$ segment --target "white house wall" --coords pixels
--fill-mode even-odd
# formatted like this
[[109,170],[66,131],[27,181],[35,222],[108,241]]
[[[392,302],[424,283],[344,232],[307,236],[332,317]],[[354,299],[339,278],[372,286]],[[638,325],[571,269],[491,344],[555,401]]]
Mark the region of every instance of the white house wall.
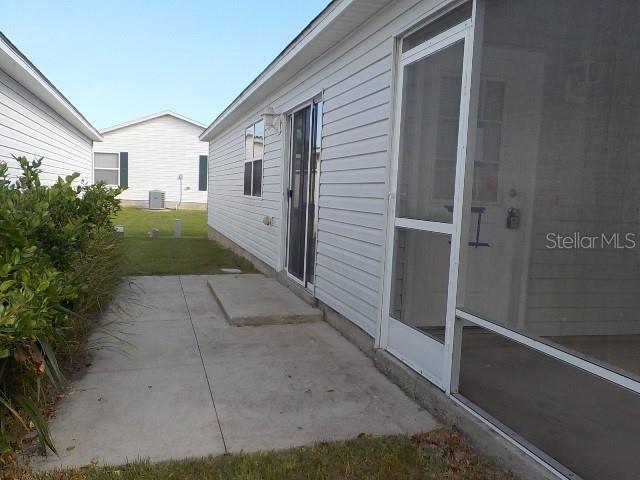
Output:
[[[413,25],[444,2],[434,1],[398,1],[372,17],[344,41],[322,56],[271,95],[248,116],[213,139],[210,145],[209,180],[210,184],[208,224],[277,270],[282,270],[281,234],[283,225],[282,200],[284,131],[266,131],[263,199],[243,197],[243,131],[269,106],[279,113],[284,113],[324,91],[324,104],[318,228],[317,263],[315,285],[316,297],[348,318],[372,335],[376,333],[381,303],[388,173],[391,118],[394,36]],[[272,227],[262,224],[264,216],[274,217]]]
[[183,174],[182,188],[182,201],[186,203],[206,203],[207,192],[198,190],[199,168],[199,156],[208,154],[208,143],[199,141],[198,137],[202,132],[203,128],[169,115],[165,115],[108,132],[103,133],[103,142],[95,144],[94,152],[106,152],[111,153],[128,152],[128,188],[120,196],[121,200],[140,201],[148,201],[148,191],[153,190],[163,190],[166,194],[166,202],[178,202],[180,192],[178,175]]
[[0,69],[0,161],[8,164],[10,177],[15,178],[21,171],[13,156],[24,156],[30,160],[43,157],[41,180],[45,184],[52,184],[60,177],[64,177],[75,172],[80,174],[79,180],[88,182],[92,181],[92,141],[79,132],[57,113]]

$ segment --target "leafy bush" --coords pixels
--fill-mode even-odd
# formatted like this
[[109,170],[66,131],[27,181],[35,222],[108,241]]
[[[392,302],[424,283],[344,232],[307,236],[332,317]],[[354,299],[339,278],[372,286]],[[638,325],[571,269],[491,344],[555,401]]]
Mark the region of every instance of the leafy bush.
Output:
[[78,173],[61,179],[51,186],[42,185],[39,178],[41,159],[30,162],[25,157],[19,157],[22,175],[13,183],[8,179],[8,167],[0,162],[0,409],[0,455],[10,453],[19,446],[22,436],[33,424],[43,447],[56,451],[48,431],[43,411],[51,397],[50,393],[61,386],[64,380],[59,356],[65,362],[78,352],[84,337],[90,329],[92,314],[105,303],[117,282],[118,249],[112,230],[111,218],[120,208],[116,196],[121,192],[103,185],[73,185]]

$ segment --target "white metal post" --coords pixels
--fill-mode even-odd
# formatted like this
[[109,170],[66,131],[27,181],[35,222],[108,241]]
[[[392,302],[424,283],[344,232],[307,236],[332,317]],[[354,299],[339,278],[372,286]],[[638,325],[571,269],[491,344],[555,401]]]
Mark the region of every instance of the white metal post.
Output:
[[447,319],[445,337],[445,353],[443,377],[447,393],[457,392],[458,386],[463,323],[455,317],[458,292],[464,292],[464,273],[460,275],[459,269],[462,243],[462,239],[466,237],[463,222],[465,212],[469,212],[472,192],[473,166],[475,155],[475,142],[477,127],[478,103],[480,84],[481,50],[482,39],[481,30],[483,19],[481,2],[475,1],[473,7],[472,18],[465,44],[459,136],[459,155],[457,161],[454,212],[455,233],[452,237],[447,312]]

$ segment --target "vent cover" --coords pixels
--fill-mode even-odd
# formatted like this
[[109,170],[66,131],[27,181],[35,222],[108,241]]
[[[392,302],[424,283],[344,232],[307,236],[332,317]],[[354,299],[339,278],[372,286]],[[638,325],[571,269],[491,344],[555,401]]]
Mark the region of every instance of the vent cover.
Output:
[[157,190],[149,191],[149,209],[154,210],[165,209],[165,192]]

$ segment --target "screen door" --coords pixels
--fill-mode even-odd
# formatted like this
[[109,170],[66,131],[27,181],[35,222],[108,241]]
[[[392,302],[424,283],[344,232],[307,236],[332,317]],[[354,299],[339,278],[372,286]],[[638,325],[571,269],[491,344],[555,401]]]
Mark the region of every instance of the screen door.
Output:
[[466,121],[462,112],[464,81],[469,27],[465,22],[402,54],[398,72],[398,113],[396,119],[397,136],[394,159],[394,187],[390,196],[391,223],[387,241],[392,247],[387,255],[386,301],[382,340],[385,348],[438,385],[442,386],[445,338],[450,296],[455,289],[450,280],[452,240],[455,231],[456,189],[463,188],[462,179],[457,173],[459,164],[464,161],[463,135]]

